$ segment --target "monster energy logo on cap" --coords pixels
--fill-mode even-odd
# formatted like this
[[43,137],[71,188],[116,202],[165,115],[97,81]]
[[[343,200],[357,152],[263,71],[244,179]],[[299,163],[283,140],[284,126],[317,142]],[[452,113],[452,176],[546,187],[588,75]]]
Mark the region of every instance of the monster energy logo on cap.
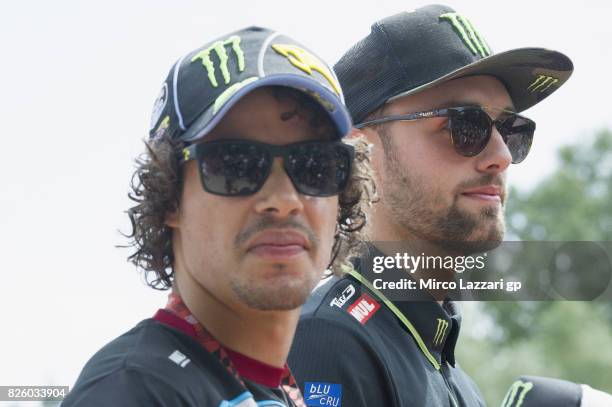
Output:
[[522,404],[526,395],[533,387],[533,382],[525,382],[518,380],[513,383],[501,404],[501,407],[520,407]]
[[245,61],[244,54],[240,45],[241,40],[239,36],[234,35],[223,41],[216,41],[209,47],[197,53],[191,60],[193,62],[199,59],[201,59],[203,65],[207,72],[208,78],[213,87],[217,87],[218,84],[215,73],[215,68],[214,64],[210,58],[210,54],[214,51],[218,56],[220,63],[220,68],[225,84],[229,84],[231,77],[227,64],[229,58],[225,46],[227,45],[231,45],[238,62],[238,68],[241,73],[245,68]]
[[444,337],[447,329],[448,327],[448,322],[444,319],[438,318],[437,320],[438,322],[435,337],[434,335],[433,344],[435,346],[437,346],[441,344]]
[[[241,46],[241,38],[235,34],[223,41],[217,41],[207,48],[197,53],[191,60],[191,63],[201,59],[203,67],[207,70],[207,76],[212,86],[216,88],[218,85],[215,66],[210,57],[211,53],[215,51],[220,63],[220,69],[225,85],[228,85],[232,79],[228,67],[229,56],[226,50],[226,45],[231,45],[233,51],[237,59],[239,73],[245,71],[245,56]],[[250,77],[240,82],[232,84],[220,94],[215,101],[212,114],[216,114],[220,108],[231,96],[243,87],[256,80],[258,77]]]
[[545,75],[538,75],[534,82],[533,81],[527,89],[533,93],[537,91],[541,93],[545,91],[555,84],[560,80],[551,76]]
[[448,20],[463,41],[473,54],[485,57],[489,56],[491,52],[483,38],[467,18],[457,13],[446,13],[439,16],[439,20]]

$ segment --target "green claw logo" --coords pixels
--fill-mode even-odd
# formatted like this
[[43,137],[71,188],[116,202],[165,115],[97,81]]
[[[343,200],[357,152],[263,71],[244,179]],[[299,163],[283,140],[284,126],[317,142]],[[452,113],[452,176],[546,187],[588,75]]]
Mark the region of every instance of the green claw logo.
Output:
[[533,387],[533,382],[525,382],[518,380],[513,383],[501,404],[501,407],[520,407],[522,404],[526,395]]
[[467,18],[457,13],[446,13],[439,16],[439,20],[448,20],[465,44],[474,55],[479,55],[483,58],[489,56],[491,52],[484,39]]
[[229,84],[231,77],[227,64],[229,57],[225,48],[226,45],[231,45],[238,61],[238,67],[240,72],[244,71],[245,67],[245,61],[244,54],[240,45],[242,39],[238,36],[232,36],[223,41],[217,41],[207,48],[197,53],[191,60],[192,63],[200,59],[204,68],[206,69],[208,78],[213,87],[217,87],[218,83],[216,77],[216,71],[215,66],[210,57],[211,52],[215,52],[220,62],[220,68],[225,84]]
[[190,151],[186,148],[185,147],[182,151],[183,155],[183,159],[185,162],[189,161],[190,157]]
[[433,346],[437,346],[441,344],[445,334],[448,327],[448,322],[443,319],[439,318],[437,319],[438,323],[436,333],[433,340]]
[[541,93],[549,89],[551,86],[556,84],[560,80],[551,76],[545,75],[538,75],[534,82],[530,84],[527,90],[533,93],[537,92]]

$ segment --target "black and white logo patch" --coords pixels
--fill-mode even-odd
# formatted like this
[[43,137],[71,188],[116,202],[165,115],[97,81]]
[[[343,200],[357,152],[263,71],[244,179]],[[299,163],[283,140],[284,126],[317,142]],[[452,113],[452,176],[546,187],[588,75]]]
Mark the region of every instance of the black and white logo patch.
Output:
[[188,357],[178,350],[175,350],[173,353],[168,356],[168,358],[178,365],[183,368],[191,361]]
[[345,303],[355,294],[355,288],[352,284],[348,286],[342,291],[342,292],[340,296],[335,297],[330,303],[329,305],[332,306],[336,306],[340,308],[342,308]]
[[162,87],[159,94],[155,101],[153,108],[150,125],[150,129],[154,128],[163,112],[165,107],[167,103],[168,95],[168,87],[166,82]]

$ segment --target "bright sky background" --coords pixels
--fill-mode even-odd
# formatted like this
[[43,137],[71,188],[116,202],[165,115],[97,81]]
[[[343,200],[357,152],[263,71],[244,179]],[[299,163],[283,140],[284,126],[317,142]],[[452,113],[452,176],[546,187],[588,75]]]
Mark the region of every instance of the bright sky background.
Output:
[[[0,319],[2,326],[0,353],[0,385],[72,385],[83,364],[97,349],[164,305],[165,295],[145,287],[137,270],[124,259],[129,252],[114,247],[125,242],[117,230],[128,231],[126,194],[135,156],[141,152],[153,102],[171,65],[182,55],[218,36],[248,25],[264,25],[289,34],[332,63],[351,45],[368,33],[371,23],[390,14],[428,4],[421,1],[301,1],[181,1],[177,0],[25,1],[2,2],[0,16],[2,98],[0,102],[5,144],[0,162],[0,200],[3,283],[0,287]],[[558,49],[573,58],[576,71],[568,83],[546,101],[526,112],[539,124],[530,158],[510,170],[510,183],[527,189],[556,167],[554,151],[559,144],[581,141],[604,126],[612,127],[609,93],[612,61],[612,2],[606,0],[573,2],[574,8],[557,1],[454,1],[447,4],[469,17],[496,52],[530,45]]]

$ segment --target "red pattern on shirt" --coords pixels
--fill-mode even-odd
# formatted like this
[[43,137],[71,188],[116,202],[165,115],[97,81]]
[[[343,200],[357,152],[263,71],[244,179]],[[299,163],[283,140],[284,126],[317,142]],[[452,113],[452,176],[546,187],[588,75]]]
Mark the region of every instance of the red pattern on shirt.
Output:
[[[199,323],[184,303],[179,295],[173,292],[169,294],[165,310],[179,317],[189,323],[194,329],[196,333],[196,338],[206,350],[217,357],[222,364],[232,374],[244,385],[244,383],[225,348]],[[285,373],[281,380],[281,387],[294,403],[296,407],[306,407],[305,403],[295,379],[287,365],[285,363]]]

